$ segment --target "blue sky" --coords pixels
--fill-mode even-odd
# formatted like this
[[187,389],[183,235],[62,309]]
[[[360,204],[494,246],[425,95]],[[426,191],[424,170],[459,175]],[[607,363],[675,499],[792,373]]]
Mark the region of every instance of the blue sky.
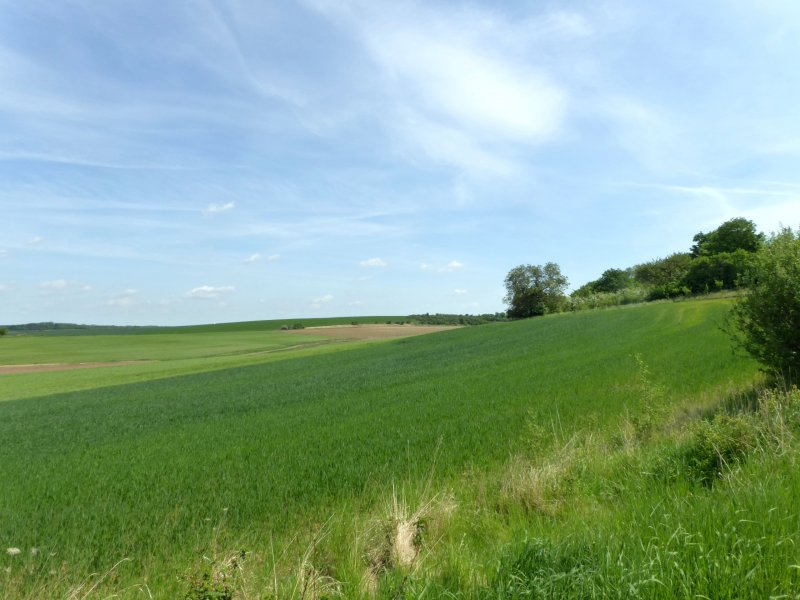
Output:
[[764,232],[800,224],[800,4],[792,0],[751,1],[439,2],[186,0],[181,2],[66,0],[0,0],[0,205],[4,225],[0,241],[0,322],[58,321],[123,324],[177,324],[310,316],[502,311],[503,276],[517,264],[556,261],[575,288],[611,267],[624,267],[689,248],[692,236],[739,215],[753,220]]

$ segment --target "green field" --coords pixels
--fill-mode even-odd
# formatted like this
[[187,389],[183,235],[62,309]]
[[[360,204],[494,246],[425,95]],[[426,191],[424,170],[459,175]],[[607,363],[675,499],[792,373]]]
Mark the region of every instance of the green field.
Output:
[[[99,387],[152,380],[253,364],[259,364],[345,349],[341,340],[333,339],[322,330],[315,334],[293,335],[274,330],[238,331],[234,330],[217,332],[135,334],[131,335],[22,336],[5,338],[0,346],[0,365],[111,363],[101,368],[1,374],[0,401],[40,396],[59,392],[92,389]],[[356,346],[362,342],[348,340],[347,346]]]
[[299,324],[305,327],[317,327],[334,325],[395,323],[414,320],[403,316],[369,316],[359,317],[305,318],[233,322],[180,326],[108,326],[43,323],[27,326],[10,326],[9,336],[87,336],[110,335],[145,335],[175,333],[205,333],[275,331],[285,327],[291,327]]
[[[682,552],[710,546],[705,574],[740,545],[760,543],[780,577],[754,569],[752,574],[786,591],[798,577],[785,563],[796,555],[798,481],[766,476],[757,491],[733,480],[726,485],[737,492],[677,481],[669,487],[641,474],[655,469],[668,436],[653,431],[681,432],[681,413],[687,421],[760,380],[756,364],[733,352],[719,326],[729,305],[726,299],[646,305],[488,325],[387,342],[288,350],[264,332],[168,335],[163,357],[190,352],[192,361],[284,349],[274,362],[114,386],[102,375],[92,390],[33,397],[12,383],[0,410],[0,545],[25,550],[21,555],[0,557],[9,597],[64,596],[93,572],[104,573],[121,559],[131,559],[103,580],[96,593],[140,597],[145,583],[156,598],[181,598],[204,571],[213,582],[226,570],[221,558],[244,549],[248,572],[236,589],[249,597],[270,597],[288,580],[282,597],[299,597],[310,579],[321,586],[332,577],[346,597],[370,596],[370,575],[379,596],[524,597],[533,590],[558,592],[565,597],[624,597],[646,578],[639,573],[667,542]],[[411,571],[374,558],[376,531],[403,512],[402,504],[425,504],[417,533],[427,553]],[[81,338],[85,360],[121,360],[139,353],[133,336]],[[755,526],[737,525],[740,537],[713,524],[753,518],[748,509],[776,504]],[[29,358],[52,342],[65,360],[72,358],[63,338],[36,338],[46,345],[25,347]],[[728,578],[745,577],[751,568],[740,556],[739,563],[724,564]],[[670,548],[664,548],[663,569],[678,582],[683,559],[667,564]],[[672,580],[646,587],[659,597],[676,597]],[[690,530],[719,513],[703,540]],[[99,370],[48,374],[90,379]],[[535,494],[521,483],[535,475],[541,484]],[[715,597],[713,583],[682,594],[707,593]],[[770,555],[777,534],[787,545]],[[21,374],[0,378],[2,388]],[[633,550],[651,541],[652,551]]]

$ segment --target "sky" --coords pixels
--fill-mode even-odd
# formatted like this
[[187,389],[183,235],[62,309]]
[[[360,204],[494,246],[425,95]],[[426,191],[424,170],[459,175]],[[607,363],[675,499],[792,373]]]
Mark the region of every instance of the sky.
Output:
[[800,4],[794,0],[483,2],[340,0],[183,0],[179,2],[108,0],[0,0],[0,324],[52,321],[105,324],[185,324],[324,316],[489,313],[503,310],[503,278],[515,265],[557,262],[574,289],[614,267],[618,269],[688,249],[695,234],[742,215],[766,232],[800,223]]

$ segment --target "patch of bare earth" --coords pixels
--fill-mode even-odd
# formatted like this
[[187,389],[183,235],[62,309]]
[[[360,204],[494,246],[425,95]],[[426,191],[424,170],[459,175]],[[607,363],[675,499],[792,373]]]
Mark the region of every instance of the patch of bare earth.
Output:
[[369,340],[399,338],[408,337],[455,329],[457,326],[383,324],[365,324],[363,325],[324,326],[285,331],[285,333],[295,335],[324,335],[346,340]]
[[118,361],[116,362],[98,362],[76,363],[60,363],[38,364],[10,365],[0,365],[0,375],[5,374],[55,371],[120,366],[145,363],[151,361]]

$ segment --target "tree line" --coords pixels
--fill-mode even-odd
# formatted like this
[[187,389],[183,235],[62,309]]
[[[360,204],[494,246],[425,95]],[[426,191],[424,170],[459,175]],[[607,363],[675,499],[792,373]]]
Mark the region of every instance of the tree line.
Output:
[[623,269],[608,269],[596,280],[588,282],[567,296],[568,281],[556,263],[550,262],[543,265],[520,265],[511,270],[505,278],[507,314],[513,320],[552,313],[678,297],[724,290],[743,290],[729,315],[725,328],[737,343],[785,381],[793,381],[800,376],[800,232],[786,227],[768,237],[757,231],[754,222],[742,218],[728,220],[712,232],[695,234],[690,250]]
[[744,277],[752,265],[756,254],[766,239],[764,234],[757,232],[754,222],[741,218],[728,220],[710,233],[700,232],[693,237],[693,244],[689,250],[625,268],[609,268],[600,277],[574,290],[569,297],[564,293],[569,283],[557,264],[551,262],[544,265],[521,265],[511,270],[505,279],[507,293],[504,299],[509,308],[508,315],[512,318],[525,318],[549,313],[626,304],[736,289],[743,285]]

